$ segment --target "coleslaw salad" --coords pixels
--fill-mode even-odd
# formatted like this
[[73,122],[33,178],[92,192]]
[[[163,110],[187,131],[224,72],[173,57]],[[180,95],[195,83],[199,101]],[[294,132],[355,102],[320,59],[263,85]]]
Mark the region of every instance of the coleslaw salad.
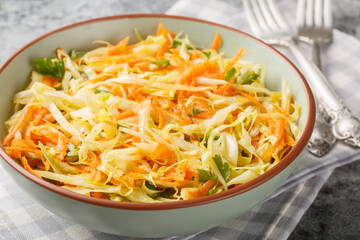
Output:
[[295,143],[301,132],[296,124],[300,114],[300,106],[293,100],[284,78],[281,92],[271,91],[265,87],[265,66],[242,60],[244,49],[240,49],[233,58],[227,59],[219,50],[222,40],[220,34],[215,34],[212,46],[207,49],[197,48],[186,35],[172,33],[160,23],[156,35],[143,39],[135,29],[139,42],[129,45],[129,36],[114,45],[103,41],[104,46],[87,52],[73,50],[70,54],[60,48],[56,50],[57,59],[41,58],[35,60],[30,85],[14,96],[15,114],[5,123],[9,131],[3,142],[7,153],[27,170],[37,176],[67,189],[81,194],[118,201],[145,202],[159,202],[191,199],[217,193],[251,180],[270,169],[282,159]]

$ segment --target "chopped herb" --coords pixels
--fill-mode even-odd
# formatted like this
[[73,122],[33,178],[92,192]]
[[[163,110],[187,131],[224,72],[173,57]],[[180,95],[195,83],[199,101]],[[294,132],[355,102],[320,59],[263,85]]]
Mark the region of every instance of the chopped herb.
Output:
[[[127,127],[120,124],[117,124],[117,129],[121,128],[120,127],[124,128],[128,128]],[[123,132],[122,130],[121,133],[125,134],[124,130]]]
[[44,58],[38,58],[33,60],[33,64],[35,71],[39,72],[41,75],[54,77],[55,78],[62,79],[65,73],[65,68],[63,60]]
[[184,135],[184,140],[190,142],[191,141],[190,136],[186,135]]
[[158,190],[158,188],[147,181],[146,180],[145,185],[146,187],[151,190]]
[[98,89],[93,89],[93,92],[96,94],[98,94],[102,92],[107,93],[112,93],[110,91]]
[[75,144],[69,143],[67,145],[68,148],[67,157],[77,157],[78,155],[79,148],[74,145]]
[[231,68],[231,69],[227,71],[225,77],[225,81],[229,81],[235,74],[236,71],[234,67]]
[[227,162],[224,163],[222,159],[219,155],[215,155],[213,158],[213,159],[217,166],[221,174],[225,180],[226,181],[228,180],[231,174],[232,170]]
[[201,113],[205,111],[195,108],[194,107],[192,111],[194,115],[200,114]]
[[160,192],[149,195],[150,197],[154,198],[156,197],[171,198],[171,197],[176,191],[172,188],[166,188],[165,190]]
[[199,173],[199,181],[202,182],[207,182],[207,181],[212,179],[216,179],[216,176],[212,175],[214,174],[209,173],[206,171],[201,169],[197,169]]
[[207,147],[208,141],[209,138],[212,130],[210,127],[210,130],[209,128],[205,134],[204,140],[205,142],[204,141],[204,146]]
[[210,57],[211,55],[211,52],[203,52],[209,60]]
[[241,156],[245,157],[249,157],[250,156],[246,153],[248,152],[245,152],[243,149],[241,152]]
[[110,194],[108,193],[102,192],[107,196],[110,200]]
[[214,140],[218,140],[220,137],[221,136],[216,136],[215,135]]
[[74,60],[78,58],[84,57],[83,56],[87,53],[84,51],[78,50],[74,50],[74,48],[71,52],[71,59]]
[[177,48],[181,47],[182,43],[182,42],[177,40],[173,40],[173,43],[172,48]]
[[16,162],[20,165],[22,165],[20,159],[18,158],[13,159],[16,161],[14,162]]
[[[182,46],[182,42],[178,40],[173,40],[173,43],[172,48],[180,48]],[[192,50],[193,48],[191,46],[187,45],[186,46],[187,50]]]
[[208,195],[212,195],[214,192],[217,186],[219,181],[217,181],[217,183],[209,190]]
[[127,127],[120,124],[117,124],[117,129],[121,128],[119,127],[127,128]]
[[201,135],[197,133],[199,143],[200,142],[202,142],[204,138],[205,137],[199,136]]
[[151,63],[154,64],[158,66],[165,67],[169,65],[170,61],[167,59],[160,59],[162,60],[154,61]]
[[250,84],[254,82],[259,76],[259,74],[251,72],[247,72],[245,73],[240,75],[240,73],[236,78],[236,83],[241,84]]
[[59,91],[60,90],[64,90],[62,84],[60,82],[60,85],[56,87],[54,87],[55,89]]
[[201,113],[205,111],[195,108],[193,108],[192,111],[192,113],[187,115],[189,115],[189,117],[193,117],[193,116]]

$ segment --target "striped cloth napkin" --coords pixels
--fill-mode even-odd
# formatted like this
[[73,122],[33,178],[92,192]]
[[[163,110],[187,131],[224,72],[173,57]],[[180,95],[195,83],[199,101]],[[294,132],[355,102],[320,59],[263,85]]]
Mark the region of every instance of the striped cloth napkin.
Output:
[[[219,226],[206,231],[185,236],[176,236],[165,239],[171,240],[193,239],[286,239],[297,224],[304,213],[314,200],[318,192],[331,174],[334,168],[350,163],[358,159],[359,150],[355,150],[339,143],[327,157],[317,158],[305,153],[294,172],[278,190],[266,200],[248,212]],[[0,239],[107,239],[130,239],[125,237],[120,237],[95,231],[61,218],[49,212],[35,202],[20,189],[0,167]],[[334,29],[334,42],[327,47],[323,57],[324,72],[337,91],[356,115],[360,117],[360,105],[356,103],[360,98],[360,82],[355,81],[360,75],[360,42],[356,39]],[[201,0],[179,0],[168,10],[166,14],[189,16],[208,20],[250,32],[243,11],[229,4],[216,0],[205,1]],[[280,10],[290,19],[295,15],[296,3],[288,1],[279,1]],[[70,17],[75,15],[72,9],[65,9],[66,4],[60,4],[59,9],[66,11]],[[109,8],[106,14],[116,14],[115,8]],[[4,45],[12,43],[0,38],[0,44]],[[5,54],[0,52],[0,60],[4,59]],[[85,1],[91,6],[97,3]],[[284,52],[291,60],[291,55],[285,51]],[[304,51],[309,51],[308,47],[304,46]],[[106,1],[116,4],[112,0]],[[94,14],[99,12],[94,10]]]

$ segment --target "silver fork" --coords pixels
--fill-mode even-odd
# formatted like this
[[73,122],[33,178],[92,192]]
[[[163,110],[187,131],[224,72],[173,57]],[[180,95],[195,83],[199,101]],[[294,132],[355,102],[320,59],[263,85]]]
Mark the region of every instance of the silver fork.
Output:
[[[312,59],[321,71],[321,62],[320,49],[319,47],[320,43],[331,42],[332,40],[332,13],[331,0],[300,0],[298,1],[296,18],[298,39],[308,43],[312,45]],[[332,149],[336,142],[336,139],[332,133],[330,124],[325,119],[330,118],[327,116],[323,116],[324,114],[322,107],[317,105],[316,121],[312,135],[307,146],[307,150],[316,156],[320,157],[328,153]]]
[[333,28],[332,23],[332,0],[298,0],[296,20],[297,24],[297,32],[299,40],[301,40],[310,44],[313,46],[312,59],[319,69],[323,68],[321,65],[320,48],[320,43],[327,43],[332,41],[332,32]]
[[287,47],[292,53],[300,65],[312,88],[316,93],[319,102],[329,116],[333,134],[336,138],[353,147],[360,147],[360,122],[345,105],[326,78],[313,62],[308,59],[297,46],[290,28],[283,18],[272,0],[243,0],[245,10],[247,14],[250,25],[255,35],[271,44],[278,44]]

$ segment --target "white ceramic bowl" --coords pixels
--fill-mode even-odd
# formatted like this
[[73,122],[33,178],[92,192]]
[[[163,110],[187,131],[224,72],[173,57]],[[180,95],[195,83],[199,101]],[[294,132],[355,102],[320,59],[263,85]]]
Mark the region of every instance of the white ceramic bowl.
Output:
[[[262,201],[281,185],[293,169],[311,134],[315,117],[315,107],[312,93],[303,76],[290,61],[273,48],[259,40],[235,29],[204,21],[189,18],[161,15],[128,15],[108,17],[81,22],[56,30],[38,38],[22,48],[6,61],[0,69],[0,122],[4,122],[12,113],[12,98],[15,93],[21,90],[26,86],[32,67],[31,63],[34,58],[54,55],[54,49],[60,46],[66,50],[75,49],[91,50],[91,41],[102,39],[114,43],[128,35],[134,40],[133,28],[135,28],[144,35],[154,34],[160,21],[173,32],[185,31],[197,46],[210,46],[213,34],[217,32],[223,37],[223,44],[220,50],[230,57],[241,47],[245,48],[246,52],[243,59],[266,64],[266,83],[268,88],[272,90],[280,90],[282,75],[286,78],[294,97],[301,107],[301,117],[299,123],[302,133],[300,138],[296,144],[280,163],[262,175],[249,182],[220,193],[196,199],[182,201],[161,203],[139,203],[117,202],[89,197],[65,190],[46,181],[38,178],[29,173],[6,154],[2,145],[0,151],[1,163],[17,184],[40,204],[44,207],[58,215],[96,230],[119,235],[137,237],[161,237],[186,234],[201,231],[218,225],[247,211]],[[2,140],[6,133],[3,124],[0,124],[0,131]]]

